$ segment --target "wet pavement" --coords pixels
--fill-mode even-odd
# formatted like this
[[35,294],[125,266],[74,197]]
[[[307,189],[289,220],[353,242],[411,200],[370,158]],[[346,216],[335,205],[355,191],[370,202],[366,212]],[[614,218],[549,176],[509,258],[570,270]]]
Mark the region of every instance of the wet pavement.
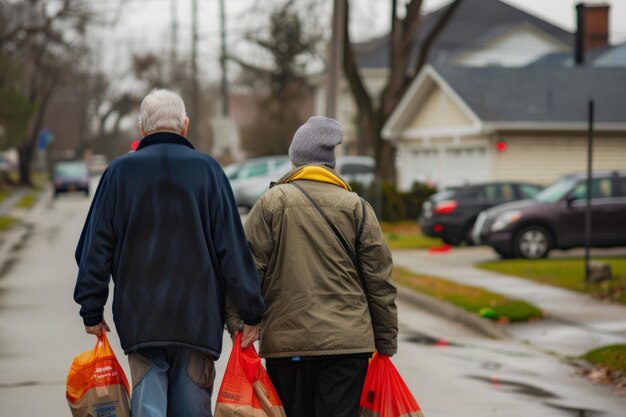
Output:
[[[520,340],[525,340],[547,350],[559,352],[564,355],[578,356],[599,346],[614,344],[626,344],[626,307],[597,300],[586,295],[520,278],[478,269],[473,265],[493,258],[490,248],[476,248],[454,249],[450,252],[433,254],[426,251],[394,251],[394,262],[415,272],[441,277],[464,284],[488,289],[511,298],[529,301],[538,306],[547,317],[539,322],[517,323],[507,327],[508,332]],[[623,248],[602,251],[615,255],[625,252]],[[556,256],[571,256],[573,251],[556,253]]]
[[[479,416],[528,417],[591,416],[624,417],[626,408],[626,398],[613,395],[611,387],[591,385],[587,380],[574,375],[575,368],[531,346],[509,340],[499,341],[484,338],[459,324],[445,320],[404,302],[399,302],[400,326],[399,353],[392,359],[428,417]],[[27,219],[33,226],[24,239],[14,261],[0,279],[0,416],[21,417],[70,415],[65,398],[65,378],[73,356],[94,346],[96,338],[85,334],[72,294],[76,271],[72,253],[88,208],[87,200],[76,195],[60,199],[50,206],[43,205],[34,209]],[[216,388],[220,385],[231,342],[225,337],[223,358],[218,362]],[[128,369],[114,331],[109,338],[124,367]],[[107,306],[108,322],[113,323]]]

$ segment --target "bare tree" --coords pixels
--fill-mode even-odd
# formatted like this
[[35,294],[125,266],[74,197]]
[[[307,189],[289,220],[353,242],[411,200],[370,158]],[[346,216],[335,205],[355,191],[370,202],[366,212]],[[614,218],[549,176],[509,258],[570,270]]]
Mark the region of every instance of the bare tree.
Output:
[[1,1],[0,6],[0,20],[3,24],[3,29],[0,33],[0,53],[22,68],[24,75],[16,86],[35,109],[29,121],[25,134],[18,144],[20,183],[31,186],[30,164],[47,108],[57,86],[72,79],[73,74],[84,70],[84,60],[88,50],[84,36],[87,25],[93,16],[83,0],[64,0],[55,4],[41,0],[30,0],[21,2],[13,2]]
[[403,18],[399,17],[397,11],[397,0],[392,0],[390,44],[390,64],[388,81],[378,100],[374,100],[367,90],[358,69],[348,30],[349,12],[345,15],[344,58],[344,71],[357,107],[358,140],[373,147],[377,166],[377,174],[382,178],[390,180],[395,178],[395,150],[391,144],[382,138],[382,128],[398,105],[404,94],[427,60],[429,50],[439,35],[447,25],[455,11],[463,0],[455,0],[445,8],[439,19],[421,43],[416,64],[412,66],[412,51],[416,48],[417,36],[421,22],[421,12],[423,0],[411,0],[406,3],[406,10]]
[[[263,63],[255,62],[235,56],[229,57],[243,69],[238,81],[252,88],[265,98],[259,101],[258,115],[253,129],[244,133],[244,142],[248,142],[248,150],[257,155],[286,153],[294,132],[303,120],[302,109],[306,107],[307,99],[311,99],[311,89],[308,83],[307,65],[317,56],[317,48],[322,38],[321,33],[307,25],[302,10],[297,9],[294,0],[290,0],[271,10],[267,32],[262,34],[251,33],[245,38],[266,58]],[[245,140],[248,136],[254,140]]]

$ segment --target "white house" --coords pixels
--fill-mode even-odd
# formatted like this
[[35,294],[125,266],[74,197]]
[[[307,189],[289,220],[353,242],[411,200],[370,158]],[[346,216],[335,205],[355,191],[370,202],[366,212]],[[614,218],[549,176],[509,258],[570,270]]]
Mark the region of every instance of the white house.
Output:
[[[477,67],[493,66],[510,67],[524,66],[547,54],[555,54],[569,52],[574,48],[574,34],[499,0],[472,0],[461,3],[448,24],[431,48],[428,61],[432,65],[441,65],[448,64]],[[389,37],[386,35],[373,40],[353,45],[356,55],[360,72],[372,97],[378,97],[387,82],[389,61]],[[342,80],[338,102],[338,118],[345,130],[344,150],[350,153],[354,148],[356,133],[354,122],[356,114],[356,107],[347,82]],[[422,43],[448,5],[423,16],[414,51],[412,52],[414,62]],[[322,74],[316,81],[316,114],[325,114],[325,78]]]
[[414,181],[428,181],[442,186],[484,181],[515,180],[546,184],[565,174],[585,170],[586,161],[588,100],[595,101],[595,124],[594,169],[626,169],[626,76],[623,68],[576,67],[540,68],[498,68],[438,67],[427,66],[416,79],[385,126],[382,135],[396,146],[399,186],[407,190]]

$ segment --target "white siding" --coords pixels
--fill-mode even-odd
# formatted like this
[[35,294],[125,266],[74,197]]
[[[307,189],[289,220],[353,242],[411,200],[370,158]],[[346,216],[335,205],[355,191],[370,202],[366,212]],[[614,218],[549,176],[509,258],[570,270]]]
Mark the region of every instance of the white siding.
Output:
[[413,110],[418,113],[410,124],[407,129],[429,129],[440,128],[445,129],[450,127],[471,126],[472,122],[450,98],[445,94],[441,88],[437,87],[430,94],[418,110]]
[[567,51],[567,47],[553,40],[541,32],[528,25],[523,25],[489,43],[483,47],[467,53],[453,61],[457,64],[467,66],[488,66],[492,65],[508,67],[518,67],[525,66],[546,54],[552,52]]
[[[585,135],[567,136],[523,136],[501,135],[507,142],[507,150],[501,153],[493,151],[493,177],[497,180],[521,180],[545,184],[549,184],[563,175],[576,172],[585,172],[587,162],[587,140]],[[622,137],[594,137],[593,170],[626,169],[626,135]],[[492,140],[492,149],[495,149],[496,136]]]

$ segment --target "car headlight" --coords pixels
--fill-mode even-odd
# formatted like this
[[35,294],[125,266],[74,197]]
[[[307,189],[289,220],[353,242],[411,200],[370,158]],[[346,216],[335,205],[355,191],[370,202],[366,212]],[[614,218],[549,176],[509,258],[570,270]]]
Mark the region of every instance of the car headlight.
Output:
[[492,225],[490,229],[491,232],[496,232],[504,229],[510,225],[518,221],[521,217],[521,213],[518,211],[509,211],[501,214],[497,217],[495,221]]

